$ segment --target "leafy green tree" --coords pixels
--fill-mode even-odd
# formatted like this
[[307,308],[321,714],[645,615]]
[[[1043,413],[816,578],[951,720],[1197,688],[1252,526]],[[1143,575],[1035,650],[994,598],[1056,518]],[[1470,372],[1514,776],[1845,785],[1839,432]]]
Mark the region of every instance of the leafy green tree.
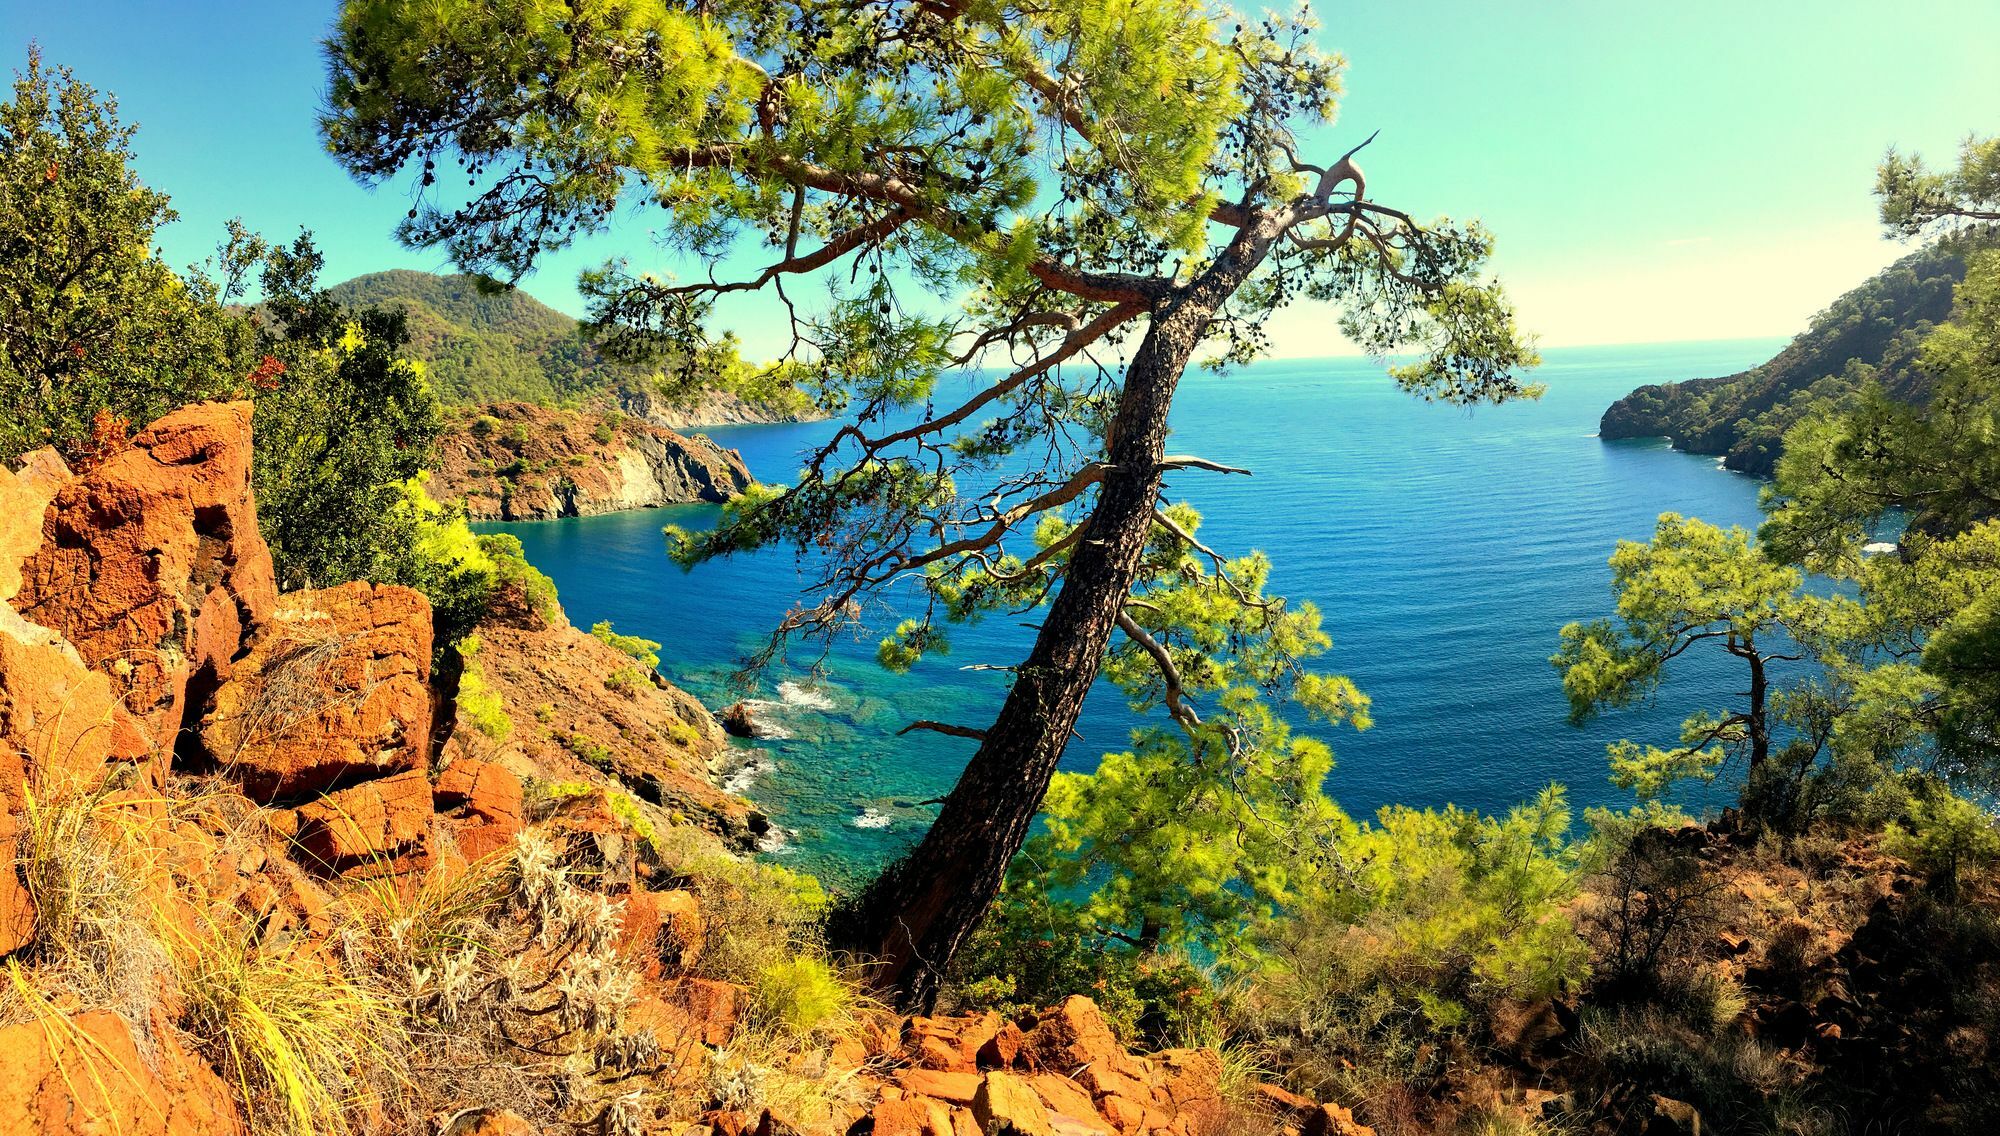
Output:
[[306,232],[288,246],[266,251],[262,276],[266,322],[257,335],[263,361],[252,376],[256,391],[254,476],[261,526],[271,547],[281,588],[325,586],[357,579],[407,582],[418,538],[406,513],[396,508],[406,482],[428,468],[442,423],[438,402],[419,365],[401,357],[406,337],[403,313],[373,309],[349,311],[316,286],[323,259]]
[[[655,203],[668,247],[704,263],[700,277],[683,283],[612,265],[585,278],[606,350],[623,358],[674,350],[693,367],[724,343],[704,329],[716,299],[762,289],[785,301],[794,348],[758,381],[797,383],[852,420],[807,461],[797,484],[743,496],[715,532],[684,542],[691,559],[783,542],[823,554],[815,598],[784,620],[778,634],[839,632],[868,595],[917,574],[929,583],[932,614],[968,606],[947,594],[1005,564],[1013,587],[985,589],[1000,604],[1047,600],[1036,642],[990,726],[950,726],[979,746],[908,871],[884,893],[865,943],[880,957],[879,979],[916,1005],[932,1000],[945,965],[994,895],[1040,804],[1080,710],[1134,596],[1169,476],[1225,466],[1165,449],[1167,417],[1184,368],[1199,355],[1244,362],[1261,351],[1268,315],[1293,300],[1342,302],[1344,332],[1371,352],[1412,351],[1396,381],[1421,396],[1465,403],[1528,395],[1515,370],[1534,361],[1497,286],[1479,278],[1491,241],[1477,224],[1427,223],[1371,199],[1353,148],[1326,163],[1302,157],[1296,131],[1331,119],[1342,65],[1316,48],[1306,16],[1247,19],[1181,0],[1071,1],[1054,6],[915,1],[860,5],[754,0],[691,9],[660,2],[582,6],[555,0],[348,0],[331,41],[327,146],[357,177],[380,181],[410,170],[422,197],[400,234],[410,244],[447,246],[462,267],[514,280],[578,233],[602,230],[621,199]],[[939,411],[940,377],[964,365],[1001,362],[1006,369]],[[943,639],[927,614],[899,636],[905,660]],[[743,275],[726,256],[746,238],[771,250],[767,266]],[[1067,541],[1011,554],[1049,516],[1070,527]],[[824,307],[800,305],[788,284],[812,276],[831,289]],[[456,159],[472,186],[449,192],[437,166]],[[918,422],[892,427],[884,419],[914,408]]]
[[0,461],[11,461],[27,450],[51,444],[71,459],[92,451],[94,431],[119,435],[131,424],[142,425],[187,402],[242,392],[249,330],[223,308],[241,281],[242,261],[224,262],[220,282],[195,269],[179,275],[155,255],[153,234],[176,216],[164,194],[143,185],[130,168],[133,127],[119,124],[115,99],[100,96],[65,68],[45,66],[38,48],[30,45],[26,72],[16,73],[10,99],[0,103]]
[[1936,791],[1917,797],[1910,806],[1908,824],[1893,824],[1885,834],[1885,850],[1903,857],[1931,875],[1933,883],[1948,901],[1957,901],[1963,876],[1985,870],[2000,859],[2000,822],[1986,807],[1946,791]]
[[1931,171],[1921,157],[1890,149],[1878,168],[1876,193],[1881,202],[1881,218],[1885,227],[1898,236],[1915,237],[1934,230],[1942,224],[1959,226],[2000,220],[2000,137],[1983,138],[1969,135],[1962,145],[1958,165],[1953,170]]
[[[2000,249],[1991,248],[1990,216],[1999,143],[1968,140],[1957,171],[1929,174],[1918,159],[1890,158],[1877,185],[1885,227],[1904,236],[1946,227],[1951,244],[1969,249],[1951,320],[1929,331],[1917,356],[1932,385],[1929,399],[1912,404],[1871,386],[1853,408],[1814,415],[1788,433],[1760,538],[1773,556],[1855,581],[1867,617],[1856,633],[1876,651],[1869,686],[1895,695],[1872,700],[1876,720],[1908,722],[1937,739],[1925,765],[1942,774],[1990,785],[2000,777],[2000,603],[2000,455],[1992,442],[2000,428]],[[1903,524],[1892,555],[1875,555],[1877,534],[1894,518]]]
[[1659,796],[1682,778],[1712,779],[1727,758],[1744,755],[1754,777],[1771,754],[1773,734],[1772,663],[1800,661],[1809,655],[1799,643],[1818,633],[1825,614],[1819,601],[1801,594],[1802,574],[1765,557],[1742,529],[1723,529],[1671,513],[1661,515],[1652,542],[1621,541],[1610,560],[1618,619],[1569,624],[1561,632],[1561,649],[1550,661],[1561,672],[1573,723],[1583,723],[1605,709],[1631,706],[1653,695],[1672,661],[1692,649],[1718,649],[1741,661],[1747,680],[1744,705],[1724,712],[1699,711],[1684,721],[1679,744],[1668,748],[1622,740],[1610,746],[1613,781],[1646,797]]

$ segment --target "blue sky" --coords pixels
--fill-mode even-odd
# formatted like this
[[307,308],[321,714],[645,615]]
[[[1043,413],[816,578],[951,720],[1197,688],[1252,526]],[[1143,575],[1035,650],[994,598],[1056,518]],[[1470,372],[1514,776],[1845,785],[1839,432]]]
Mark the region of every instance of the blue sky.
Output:
[[[1894,5],[1837,0],[1700,0],[1650,5],[1559,0],[1519,5],[1460,0],[1361,3],[1319,3],[1323,43],[1350,59],[1349,93],[1327,147],[1382,130],[1366,155],[1372,196],[1419,213],[1481,217],[1500,237],[1496,264],[1531,327],[1550,345],[1789,335],[1825,303],[1903,251],[1877,235],[1869,191],[1874,163],[1890,143],[1946,159],[1966,132],[2000,130],[2000,73],[1991,55],[2000,38],[2000,5],[1990,0],[1916,0]],[[323,83],[317,43],[335,8],[322,2],[0,0],[0,64],[18,69],[30,39],[93,85],[117,93],[125,120],[137,123],[140,175],[172,196],[183,220],[162,234],[165,253],[177,265],[205,256],[232,215],[275,237],[313,227],[327,253],[329,281],[391,266],[446,270],[441,254],[401,249],[389,234],[408,204],[400,187],[370,191],[350,181],[322,152],[313,125]],[[637,223],[550,261],[525,287],[546,302],[576,312],[575,272],[616,253],[659,264]],[[1275,354],[1301,357],[1343,352],[1324,312],[1301,307],[1280,315],[1274,327]],[[754,356],[777,347],[768,311],[755,303],[725,310]]]

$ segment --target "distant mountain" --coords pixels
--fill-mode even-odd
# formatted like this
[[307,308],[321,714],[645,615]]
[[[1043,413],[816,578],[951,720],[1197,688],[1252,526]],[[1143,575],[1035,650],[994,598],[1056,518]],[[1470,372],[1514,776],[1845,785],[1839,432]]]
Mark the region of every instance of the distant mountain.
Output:
[[1901,259],[1835,301],[1773,359],[1753,369],[1733,375],[1641,387],[1609,407],[1600,423],[1600,437],[1608,439],[1667,436],[1677,450],[1724,457],[1727,468],[1768,477],[1781,453],[1784,432],[1815,406],[1837,404],[1873,377],[1897,397],[1915,401],[1927,396],[1928,380],[1915,365],[1916,349],[1932,326],[1951,314],[1953,288],[1964,276],[1963,244],[1927,246]]
[[402,308],[407,314],[411,356],[424,362],[441,398],[451,406],[522,402],[546,406],[563,404],[615,408],[669,428],[780,420],[794,415],[747,402],[724,392],[712,392],[692,405],[670,406],[657,394],[648,369],[607,361],[588,343],[577,320],[518,290],[482,293],[474,277],[393,270],[359,276],[328,289],[334,299],[349,307]]

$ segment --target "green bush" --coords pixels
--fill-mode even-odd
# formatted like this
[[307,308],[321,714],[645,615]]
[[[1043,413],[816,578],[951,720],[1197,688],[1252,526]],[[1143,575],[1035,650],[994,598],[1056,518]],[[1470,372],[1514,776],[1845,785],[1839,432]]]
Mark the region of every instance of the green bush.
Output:
[[796,1037],[808,1037],[845,1017],[855,998],[855,991],[825,962],[809,954],[769,963],[758,974],[753,988],[754,1012],[760,1019]]
[[658,650],[661,646],[660,642],[636,636],[625,635],[615,632],[610,621],[600,621],[591,627],[591,635],[634,659],[647,670],[655,670],[659,664]]
[[479,637],[473,633],[460,640],[456,648],[462,662],[462,666],[455,706],[460,718],[472,723],[477,730],[495,742],[504,740],[513,731],[513,723],[497,693],[489,687],[475,658],[481,647]]
[[483,438],[489,437],[501,428],[502,424],[499,419],[489,414],[481,414],[474,419],[469,428],[470,432],[476,437]]
[[1911,800],[1907,821],[1890,825],[1884,832],[1883,849],[1903,858],[1930,875],[1933,886],[1948,900],[1956,900],[1961,882],[1968,874],[1983,871],[2000,859],[2000,829],[1993,814],[1976,803],[1939,785]]

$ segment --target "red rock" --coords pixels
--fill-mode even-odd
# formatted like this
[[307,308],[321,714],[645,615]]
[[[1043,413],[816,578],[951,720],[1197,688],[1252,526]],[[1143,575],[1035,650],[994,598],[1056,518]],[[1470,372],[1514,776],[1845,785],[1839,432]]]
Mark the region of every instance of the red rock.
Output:
[[953,1072],[930,1069],[903,1069],[896,1072],[895,1079],[899,1087],[912,1094],[962,1105],[971,1105],[982,1079],[978,1074],[969,1072]]
[[638,889],[621,898],[621,928],[618,940],[619,952],[636,963],[647,980],[657,980],[664,974],[682,974],[698,960],[705,945],[705,923],[697,897],[685,890],[658,892]]
[[174,739],[209,692],[226,679],[244,647],[244,634],[262,625],[276,605],[276,587],[269,553],[258,529],[252,492],[249,403],[211,404],[184,407],[144,429],[129,447],[60,489],[44,517],[42,546],[21,566],[22,588],[11,602],[24,617],[66,636],[87,666],[110,675],[123,703],[160,744],[156,773],[163,775]]
[[1130,1058],[1090,998],[1078,995],[1069,997],[1059,1006],[1043,1014],[1027,1037],[1023,1051],[1031,1067],[1066,1074],[1090,1064],[1124,1065]]
[[53,449],[41,449],[25,455],[18,471],[0,465],[0,601],[11,601],[21,589],[21,563],[38,551],[42,543],[46,510],[60,489],[71,480],[71,473]]
[[45,795],[59,790],[95,787],[107,762],[144,762],[153,754],[153,743],[136,720],[119,705],[117,690],[105,674],[89,670],[60,640],[23,641],[7,629],[0,629],[0,756],[0,799],[12,812],[22,808],[24,786],[32,783]]
[[1068,1078],[1053,1074],[1044,1073],[1025,1078],[1033,1091],[1046,1105],[1051,1114],[1079,1122],[1095,1122],[1098,1117],[1098,1110],[1091,1094],[1084,1087]]
[[335,792],[293,810],[298,824],[293,841],[300,860],[312,869],[328,874],[369,876],[417,869],[428,863],[431,815],[431,787],[422,772],[413,770]]
[[536,1129],[518,1114],[504,1109],[480,1108],[460,1113],[451,1120],[440,1136],[537,1136]]
[[1010,1021],[1003,1021],[992,1037],[983,1042],[976,1055],[976,1063],[981,1069],[1013,1067],[1025,1043],[1026,1036],[1018,1026]]
[[19,853],[20,827],[15,815],[0,808],[0,956],[10,954],[32,941],[35,916],[33,900],[16,867]]
[[985,1075],[973,1102],[972,1109],[982,1131],[990,1133],[1000,1126],[1008,1126],[1019,1136],[1055,1136],[1042,1100],[1025,1080],[1008,1073],[996,1071]]
[[1374,1130],[1355,1121],[1350,1110],[1336,1104],[1329,1103],[1320,1106],[1308,1114],[1302,1127],[1301,1136],[1374,1136]]
[[713,1046],[725,1045],[730,1040],[744,1004],[742,988],[729,983],[709,979],[685,978],[676,985],[672,996],[691,1016],[701,1031],[703,1043]]
[[1214,1106],[1221,1098],[1221,1081],[1223,1068],[1220,1056],[1212,1049],[1204,1048],[1167,1049],[1151,1058],[1158,1070],[1160,1088],[1176,1116]]
[[919,1097],[908,1097],[900,1099],[886,1099],[878,1103],[871,1113],[873,1136],[953,1136],[950,1108],[940,1102]]
[[664,967],[673,972],[682,972],[692,968],[699,960],[706,946],[706,921],[701,911],[699,899],[691,892],[682,889],[656,893],[661,915],[660,958]]
[[453,818],[456,844],[468,860],[477,860],[508,848],[525,826],[524,791],[517,775],[496,764],[469,758],[455,761],[440,774],[432,794],[435,810]]
[[119,1136],[235,1136],[243,1131],[231,1091],[214,1071],[181,1048],[169,1030],[154,1038],[154,1053],[142,1054],[124,1020],[109,1011],[90,1011],[59,1021],[44,1018],[0,1029],[0,1133],[115,1133]]
[[288,594],[279,601],[268,628],[243,661],[238,674],[216,692],[214,706],[202,721],[202,741],[210,757],[236,774],[248,796],[263,803],[307,797],[346,783],[427,767],[431,711],[429,688],[432,631],[430,605],[419,592],[399,586],[354,582],[329,589]]

